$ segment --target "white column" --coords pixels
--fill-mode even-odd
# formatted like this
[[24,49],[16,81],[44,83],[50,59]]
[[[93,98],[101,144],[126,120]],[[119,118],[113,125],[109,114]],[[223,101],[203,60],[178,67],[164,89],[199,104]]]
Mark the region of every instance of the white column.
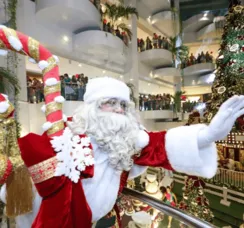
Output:
[[[130,70],[127,74],[124,75],[124,80],[125,82],[129,82],[133,84],[135,88],[134,90],[134,94],[137,99],[138,99],[139,95],[139,80],[138,61],[137,40],[137,18],[134,14],[131,19],[131,22],[132,38],[131,42],[129,46],[130,50],[129,52],[131,56],[128,58],[131,62],[132,60],[132,66]],[[129,0],[126,2],[126,5],[131,5],[131,6],[136,8],[137,7],[136,0]]]

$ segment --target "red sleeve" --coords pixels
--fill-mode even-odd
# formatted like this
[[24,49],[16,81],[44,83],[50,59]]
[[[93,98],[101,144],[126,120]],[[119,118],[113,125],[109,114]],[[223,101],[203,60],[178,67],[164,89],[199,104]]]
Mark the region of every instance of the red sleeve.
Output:
[[167,157],[167,155],[165,145],[165,139],[166,131],[162,132],[148,132],[149,138],[149,144],[142,150],[140,155],[139,157],[135,156],[134,159],[134,163],[138,165],[144,166],[161,167],[167,169],[172,170],[172,168]]

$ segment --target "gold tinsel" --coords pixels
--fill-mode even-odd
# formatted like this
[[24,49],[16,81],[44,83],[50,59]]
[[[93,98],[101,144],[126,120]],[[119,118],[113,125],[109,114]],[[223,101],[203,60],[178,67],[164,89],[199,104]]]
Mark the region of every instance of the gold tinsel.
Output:
[[27,213],[32,211],[32,204],[33,198],[32,187],[32,183],[28,171],[21,158],[19,149],[17,141],[16,128],[16,124],[14,118],[9,118],[7,119],[0,119],[0,154],[10,160],[13,166],[13,170],[7,180],[6,185],[7,192],[6,197],[6,215],[9,217],[15,217],[22,214]]

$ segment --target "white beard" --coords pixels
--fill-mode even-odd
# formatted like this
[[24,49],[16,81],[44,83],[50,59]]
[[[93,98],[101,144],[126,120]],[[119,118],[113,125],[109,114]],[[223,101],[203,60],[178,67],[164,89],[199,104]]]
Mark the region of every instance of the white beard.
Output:
[[129,171],[133,164],[132,156],[139,152],[135,146],[139,129],[139,124],[133,112],[134,110],[129,109],[124,115],[110,112],[106,112],[102,111],[98,108],[98,103],[93,103],[88,105],[83,106],[82,110],[80,109],[77,110],[73,118],[73,122],[69,124],[70,128],[72,129],[75,134],[82,134],[84,133],[91,137],[95,139],[97,144],[100,149],[107,152],[109,157],[109,164],[117,170],[122,171],[124,170]]

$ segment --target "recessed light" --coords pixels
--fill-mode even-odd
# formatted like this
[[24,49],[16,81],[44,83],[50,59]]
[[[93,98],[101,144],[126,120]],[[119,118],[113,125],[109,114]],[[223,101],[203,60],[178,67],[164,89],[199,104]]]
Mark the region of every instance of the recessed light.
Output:
[[79,67],[82,67],[82,64],[78,64]]
[[130,78],[130,81],[133,81],[133,78]]
[[68,20],[68,19],[67,15],[63,14],[65,15],[62,15],[62,19],[64,20]]
[[148,83],[148,86],[150,86],[150,83]]
[[123,75],[120,75],[120,78],[123,78]]
[[104,69],[102,73],[105,74],[106,72]]
[[66,42],[70,41],[69,40],[69,37],[67,36],[63,36],[63,40]]

